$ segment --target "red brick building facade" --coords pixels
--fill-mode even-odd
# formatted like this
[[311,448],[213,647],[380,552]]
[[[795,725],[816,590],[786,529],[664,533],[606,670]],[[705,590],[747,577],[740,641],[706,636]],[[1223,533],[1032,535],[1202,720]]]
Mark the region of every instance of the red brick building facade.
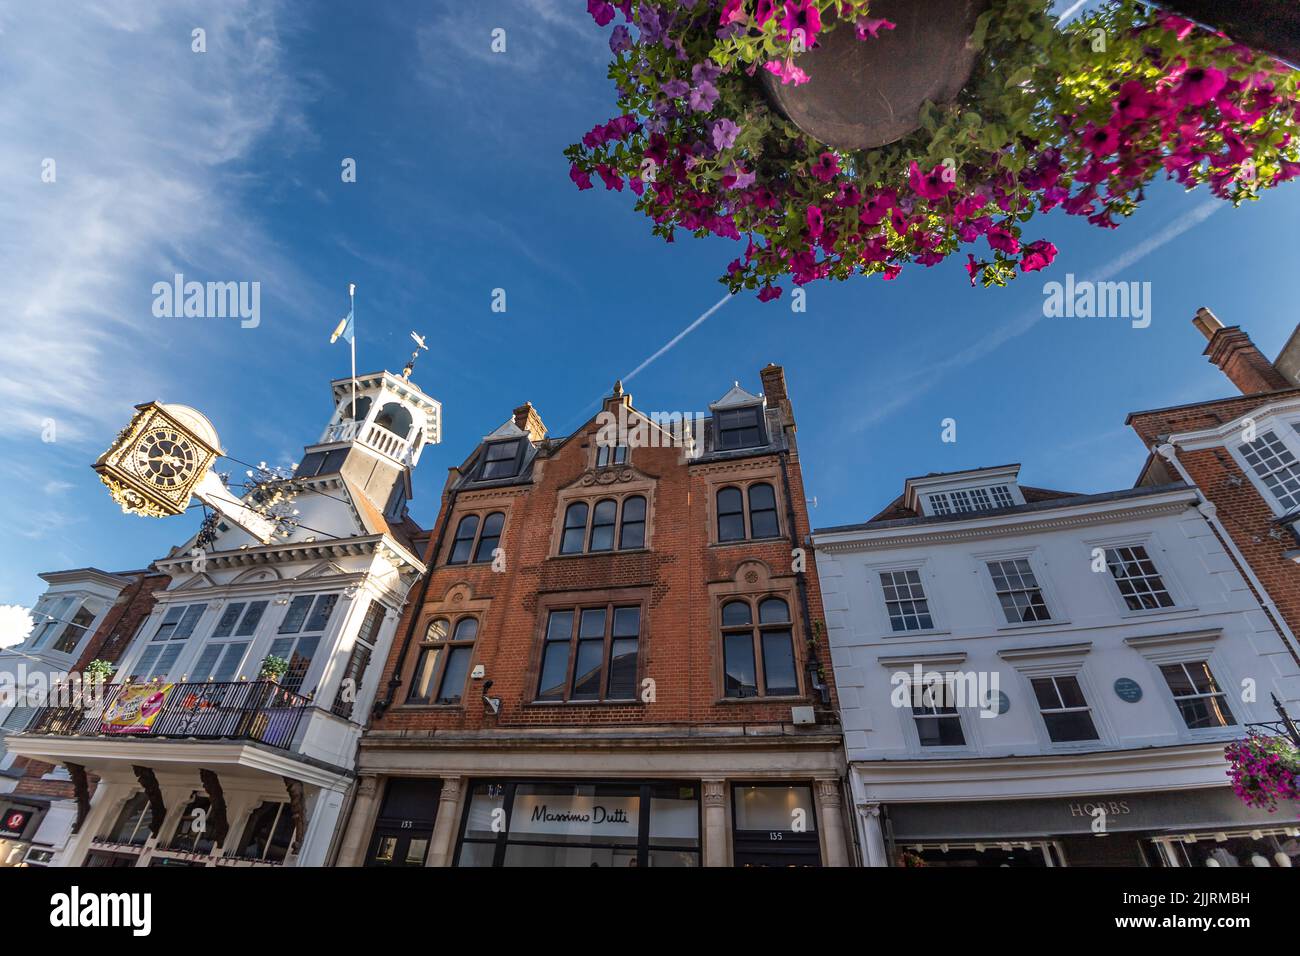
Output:
[[552,865],[621,866],[788,864],[848,865],[854,852],[842,816],[843,753],[815,564],[805,543],[809,530],[793,413],[781,367],[761,370],[762,395],[735,387],[700,416],[642,414],[618,384],[598,415],[567,438],[550,438],[537,411],[525,404],[450,474],[426,561],[431,570],[413,593],[385,670],[382,697],[359,754],[359,786],[337,856],[340,865]]
[[[1217,400],[1132,413],[1126,420],[1152,452],[1138,482],[1140,486],[1180,480],[1196,486],[1205,500],[1200,507],[1259,600],[1265,614],[1294,657],[1300,652],[1295,636],[1300,629],[1300,544],[1294,524],[1300,513],[1300,389],[1289,370],[1296,367],[1296,335],[1275,362],[1270,362],[1239,326],[1226,327],[1207,309],[1200,309],[1192,322],[1208,341],[1204,353],[1243,394]],[[1295,715],[1300,708],[1300,686],[1286,686],[1283,703]]]

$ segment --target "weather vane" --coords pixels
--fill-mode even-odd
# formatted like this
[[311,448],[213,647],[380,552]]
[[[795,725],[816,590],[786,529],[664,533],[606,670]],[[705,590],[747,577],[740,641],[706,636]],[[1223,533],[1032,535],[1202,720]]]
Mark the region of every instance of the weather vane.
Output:
[[402,378],[405,380],[409,380],[416,362],[420,354],[421,350],[428,351],[428,347],[424,338],[413,330],[410,335],[417,347],[412,353],[410,358],[403,369]]

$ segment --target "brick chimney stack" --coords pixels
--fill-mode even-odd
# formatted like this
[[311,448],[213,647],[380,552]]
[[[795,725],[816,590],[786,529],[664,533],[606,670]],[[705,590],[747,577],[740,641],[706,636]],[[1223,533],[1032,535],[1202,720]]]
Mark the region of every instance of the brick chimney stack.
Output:
[[1200,307],[1193,319],[1193,324],[1209,341],[1204,353],[1212,364],[1216,365],[1243,394],[1250,395],[1291,388],[1292,384],[1254,344],[1248,335],[1238,326],[1225,327],[1209,308]]
[[531,441],[539,441],[546,437],[546,428],[540,417],[530,402],[514,409],[513,416],[515,426],[529,434]]

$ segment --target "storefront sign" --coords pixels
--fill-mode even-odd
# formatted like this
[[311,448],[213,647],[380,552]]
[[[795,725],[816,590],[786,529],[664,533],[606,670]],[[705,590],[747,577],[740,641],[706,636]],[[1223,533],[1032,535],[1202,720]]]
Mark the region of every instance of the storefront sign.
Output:
[[1141,686],[1134,680],[1129,678],[1120,678],[1115,681],[1114,686],[1115,692],[1120,699],[1129,703],[1134,703],[1142,699],[1143,693]]
[[561,795],[553,794],[517,794],[510,823],[511,835],[535,834],[576,836],[625,837],[635,841],[639,830],[639,796],[594,796],[586,794]]
[[175,685],[171,684],[158,685],[151,684],[124,688],[105,711],[102,723],[104,733],[147,733],[151,731],[155,720]]
[[0,812],[0,837],[9,837],[14,838],[21,837],[35,811],[15,808],[7,808]]
[[1191,790],[1064,796],[1052,799],[1034,799],[913,804],[890,803],[888,809],[894,836],[899,842],[946,839],[1030,838],[1090,833],[1099,810],[1104,812],[1107,832],[1192,830],[1275,823],[1276,817],[1263,810],[1246,807],[1227,786]]

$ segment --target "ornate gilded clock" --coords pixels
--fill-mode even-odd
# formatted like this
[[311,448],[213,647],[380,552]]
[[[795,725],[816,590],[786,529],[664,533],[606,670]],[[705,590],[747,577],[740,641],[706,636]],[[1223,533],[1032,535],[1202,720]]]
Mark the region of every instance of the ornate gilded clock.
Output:
[[214,429],[202,414],[189,407],[151,402],[139,406],[135,417],[93,467],[125,512],[157,517],[180,514],[187,508],[194,488],[207,474],[212,463],[221,452]]

